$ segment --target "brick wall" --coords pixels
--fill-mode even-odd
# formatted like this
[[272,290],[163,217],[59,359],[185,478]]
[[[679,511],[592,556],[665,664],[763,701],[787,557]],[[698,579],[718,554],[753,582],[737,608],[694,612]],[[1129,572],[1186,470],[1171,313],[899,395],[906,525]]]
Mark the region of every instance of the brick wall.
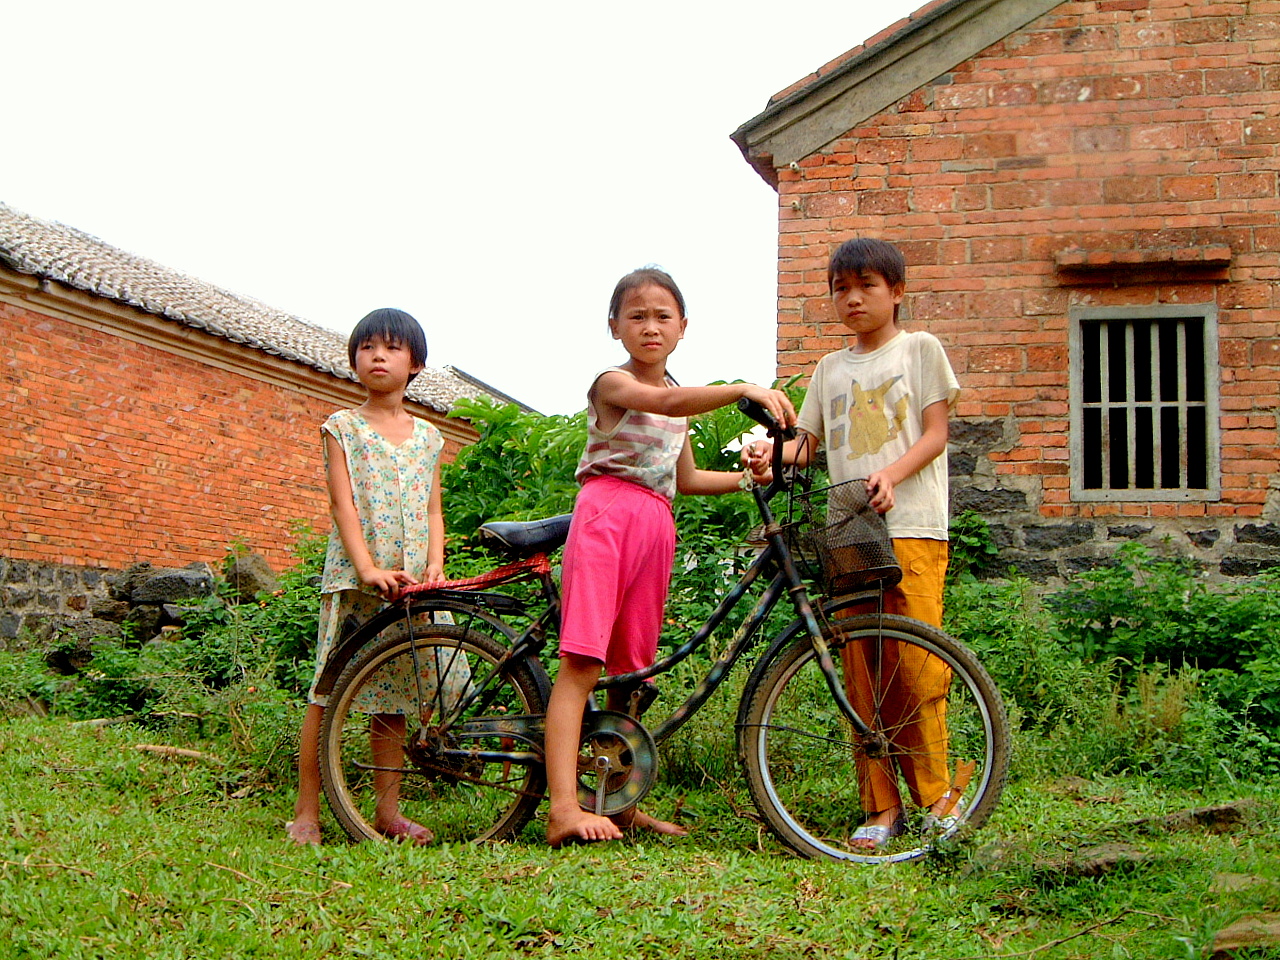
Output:
[[[100,324],[80,322],[0,301],[0,365],[5,415],[0,422],[0,557],[29,564],[118,569],[143,560],[168,568],[202,560],[217,565],[230,544],[240,541],[263,553],[277,570],[290,564],[291,523],[301,519],[326,532],[329,524],[318,425],[348,401],[322,398],[325,375],[272,357],[255,361],[274,369],[272,377],[258,378],[184,352],[124,337]],[[218,339],[186,329],[180,335],[192,342]]]
[[[779,171],[779,374],[808,371],[819,356],[845,344],[826,297],[825,264],[832,245],[854,235],[882,236],[901,245],[910,266],[904,317],[909,327],[929,329],[945,343],[965,392],[956,414],[991,442],[975,460],[973,477],[959,478],[959,501],[1004,512],[1008,527],[1089,520],[1090,540],[1107,540],[1121,518],[1132,518],[1151,537],[1215,528],[1232,544],[1234,529],[1280,516],[1275,482],[1280,375],[1280,2],[1093,1],[1064,4],[903,99],[817,153]],[[1072,503],[1068,475],[1068,310],[1074,306],[1204,303],[1218,306],[1221,382],[1222,499],[1218,503]],[[1229,246],[1229,266],[1173,262],[1166,249],[1187,257]],[[1021,532],[1004,532],[1010,548],[1028,548]],[[1074,252],[1095,271],[1069,270]],[[1280,529],[1261,524],[1278,541]]]

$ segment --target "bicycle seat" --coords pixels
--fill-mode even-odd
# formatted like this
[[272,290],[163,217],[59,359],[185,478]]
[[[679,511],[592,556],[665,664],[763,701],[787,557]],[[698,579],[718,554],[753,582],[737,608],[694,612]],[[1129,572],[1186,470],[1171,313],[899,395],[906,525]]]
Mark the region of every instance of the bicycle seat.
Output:
[[531,521],[493,521],[480,525],[479,532],[484,539],[497,541],[499,546],[507,552],[522,556],[543,552],[549,553],[565,543],[573,514],[564,514],[555,517]]

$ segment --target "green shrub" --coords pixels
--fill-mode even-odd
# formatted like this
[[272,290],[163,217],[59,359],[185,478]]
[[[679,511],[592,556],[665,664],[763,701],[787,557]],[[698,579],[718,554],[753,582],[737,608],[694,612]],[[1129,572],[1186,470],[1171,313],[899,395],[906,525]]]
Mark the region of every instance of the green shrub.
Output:
[[0,717],[7,717],[46,713],[56,697],[61,680],[51,673],[39,652],[35,650],[9,651],[0,649]]
[[1120,549],[1116,566],[1082,576],[1047,601],[1068,649],[1085,661],[1116,663],[1125,695],[1145,672],[1157,667],[1172,675],[1185,668],[1196,668],[1196,689],[1204,704],[1196,707],[1202,728],[1214,717],[1223,740],[1231,760],[1247,766],[1266,765],[1265,747],[1280,740],[1280,574],[1272,573],[1235,585],[1213,587],[1186,558],[1156,558],[1143,546],[1131,543]]
[[177,677],[171,661],[154,655],[151,649],[126,646],[114,641],[100,640],[94,644],[92,661],[78,676],[75,683],[55,695],[53,702],[57,712],[65,712],[75,719],[92,719],[133,714],[143,711],[162,696],[163,688]]
[[316,533],[309,525],[298,521],[294,528],[293,552],[298,562],[278,576],[279,589],[272,595],[259,597],[259,612],[251,614],[255,630],[269,637],[280,659],[310,661],[313,656],[317,637],[321,579],[328,537]]
[[1083,574],[1046,601],[1054,613],[1062,635],[1080,657],[1091,660],[1118,659],[1130,664],[1161,663],[1176,666],[1186,663],[1209,669],[1240,669],[1255,658],[1280,653],[1280,574],[1265,575],[1241,586],[1212,588],[1190,559],[1183,557],[1154,557],[1146,547],[1133,543],[1120,547],[1115,566]]
[[258,648],[258,652],[237,668],[232,677],[245,677],[258,666],[274,665],[274,683],[283,689],[304,694],[312,679],[320,606],[320,584],[327,541],[325,536],[317,534],[305,523],[295,524],[293,550],[298,562],[279,576],[279,589],[273,594],[260,596],[255,604],[235,606],[233,615],[239,619],[238,631]]
[[1261,749],[1260,759],[1266,759],[1269,751],[1268,769],[1280,772],[1280,660],[1270,652],[1242,666],[1239,672],[1222,668],[1204,672],[1205,684],[1214,694],[1222,707],[1248,727],[1242,734],[1246,740]]
[[1109,666],[1087,663],[1074,656],[1058,635],[1052,615],[1041,605],[1028,580],[964,581],[949,586],[944,611],[944,629],[973,649],[998,685],[1005,699],[1018,706],[1024,726],[1045,730],[1082,723],[1090,716],[1096,716],[1108,697],[1112,685]]
[[457,402],[449,416],[467,418],[479,432],[479,441],[461,450],[453,462],[442,466],[441,481],[446,523],[451,551],[469,542],[481,524],[491,519],[528,520],[570,512],[577,489],[573,474],[585,440],[585,414],[545,416],[511,404],[499,405],[487,399],[464,399]]
[[947,579],[950,584],[974,579],[988,568],[998,555],[999,551],[993,540],[989,524],[980,514],[972,510],[965,510],[951,519],[949,530],[950,541],[949,548],[950,557],[947,572]]
[[1078,578],[1064,590],[1040,602],[1025,581],[975,581],[966,578],[948,587],[945,627],[975,650],[1014,709],[1021,732],[1014,769],[1034,774],[1138,772],[1183,783],[1208,782],[1273,770],[1280,733],[1280,664],[1273,578],[1214,591],[1181,559],[1154,559],[1143,548],[1130,545],[1121,551],[1118,566]]

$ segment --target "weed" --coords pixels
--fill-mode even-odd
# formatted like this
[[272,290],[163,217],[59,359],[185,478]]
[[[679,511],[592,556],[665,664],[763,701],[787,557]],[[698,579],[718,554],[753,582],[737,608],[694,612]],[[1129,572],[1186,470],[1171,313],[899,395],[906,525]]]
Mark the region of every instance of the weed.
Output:
[[25,650],[14,652],[0,649],[0,717],[46,714],[59,689],[60,680],[51,674],[41,655],[36,650]]
[[999,551],[993,540],[989,524],[980,514],[972,510],[965,510],[952,518],[949,528],[950,544],[950,555],[947,572],[948,582],[952,584],[975,578],[986,570],[998,555]]
[[[1093,623],[1087,630],[1099,631],[1103,609],[1112,622],[1121,603],[1115,576],[1108,576],[1096,592],[1077,585],[1071,592],[1076,620],[1062,623],[1063,594],[1043,605],[1025,581],[960,581],[948,587],[946,628],[974,649],[1003,692],[1019,732],[1013,770],[1017,775],[1040,776],[1069,773],[1082,776],[1124,770],[1154,774],[1173,782],[1226,781],[1275,770],[1268,747],[1276,737],[1257,720],[1267,718],[1274,689],[1259,680],[1269,675],[1264,661],[1254,661],[1242,674],[1198,669],[1182,664],[1132,662],[1104,654],[1119,648],[1112,644],[1094,644],[1096,658],[1080,657],[1081,623]],[[1168,612],[1173,583],[1181,583],[1183,574],[1164,568],[1161,581],[1167,589],[1148,598],[1124,597],[1129,625],[1159,619],[1146,605]],[[1147,650],[1145,635],[1130,634],[1122,641],[1131,652],[1136,644]],[[1083,606],[1093,611],[1093,621],[1078,612]],[[1213,594],[1196,601],[1204,609]],[[1224,594],[1217,602],[1230,603],[1231,594]]]
[[[332,835],[320,850],[291,849],[280,837],[291,798],[285,790],[238,791],[232,763],[157,757],[134,749],[154,732],[127,725],[86,729],[52,717],[0,722],[0,933],[6,958],[173,958],[210,955],[281,959],[362,956],[383,958],[579,956],[616,960],[655,957],[695,960],[775,956],[881,958],[904,960],[1041,955],[1093,958],[1200,956],[1220,928],[1245,915],[1267,912],[1280,886],[1280,839],[1273,826],[1280,811],[1268,783],[1241,789],[1258,807],[1243,828],[1228,838],[1196,831],[1154,837],[1133,831],[1133,821],[1220,799],[1138,777],[1098,777],[1068,797],[1038,781],[1013,786],[989,828],[942,859],[877,869],[801,860],[788,856],[722,790],[662,787],[651,800],[660,812],[679,802],[695,830],[685,841],[642,838],[608,846],[549,851],[534,833],[523,843],[415,848],[367,843],[351,846]],[[1083,847],[1117,837],[1140,848],[1141,863],[1089,879],[1071,879],[1059,865],[1086,857]],[[232,757],[227,735],[189,743],[209,756]],[[1249,881],[1218,887],[1224,875]]]

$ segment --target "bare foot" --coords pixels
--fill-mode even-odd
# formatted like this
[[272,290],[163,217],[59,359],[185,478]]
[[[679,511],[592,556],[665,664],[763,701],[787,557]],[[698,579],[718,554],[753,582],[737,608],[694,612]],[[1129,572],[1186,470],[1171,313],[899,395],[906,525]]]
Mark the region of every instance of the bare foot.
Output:
[[662,835],[682,837],[689,835],[689,830],[675,823],[659,820],[645,813],[637,808],[633,808],[611,818],[615,824],[624,829],[641,829]]
[[548,813],[546,836],[548,844],[553,848],[560,848],[563,844],[585,842],[590,843],[622,839],[622,831],[611,819],[593,814],[576,807],[562,812],[552,811]]
[[321,830],[318,822],[306,820],[296,820],[285,823],[288,837],[293,843],[301,846],[308,845],[321,845]]
[[435,838],[433,832],[426,827],[398,814],[387,826],[375,825],[379,832],[388,839],[397,842],[406,842],[418,846],[422,846],[432,843]]

